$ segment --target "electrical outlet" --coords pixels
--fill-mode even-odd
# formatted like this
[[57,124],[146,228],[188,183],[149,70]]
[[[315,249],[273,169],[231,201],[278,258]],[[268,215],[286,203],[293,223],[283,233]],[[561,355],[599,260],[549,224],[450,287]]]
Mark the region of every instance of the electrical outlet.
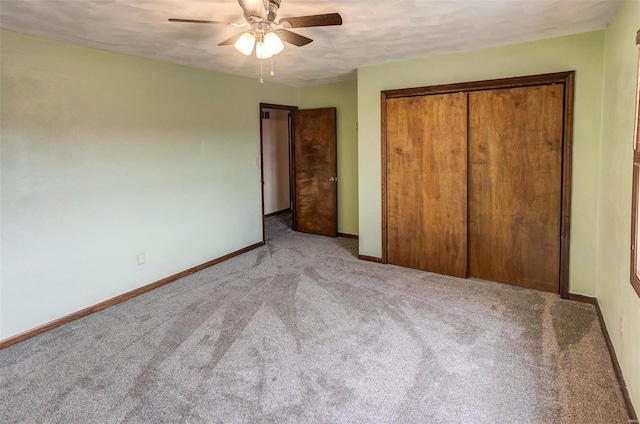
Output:
[[621,336],[624,336],[624,317],[622,314],[620,317],[620,330]]
[[144,251],[140,253],[138,253],[136,257],[137,257],[137,264],[138,266],[143,265],[145,264],[145,260],[146,260]]

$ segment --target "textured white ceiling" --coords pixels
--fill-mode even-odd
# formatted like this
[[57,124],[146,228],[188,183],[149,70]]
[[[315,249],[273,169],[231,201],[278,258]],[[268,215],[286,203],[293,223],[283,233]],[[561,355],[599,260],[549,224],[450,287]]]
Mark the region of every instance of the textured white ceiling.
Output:
[[[364,66],[400,60],[515,43],[595,30],[604,28],[620,4],[620,0],[503,0],[499,1],[373,0],[324,1],[320,0],[283,0],[278,17],[340,12],[345,23],[339,27],[305,28],[293,31],[314,39],[313,43],[300,48],[288,44],[283,52],[274,58],[276,76],[264,78],[286,84],[300,86],[355,78],[355,69]],[[259,77],[260,67],[258,58],[241,56],[232,46],[218,47],[218,43],[238,32],[237,28],[227,26],[169,23],[168,18],[198,19],[243,22],[242,11],[236,0],[0,0],[0,27],[4,29],[96,48],[254,78]]]

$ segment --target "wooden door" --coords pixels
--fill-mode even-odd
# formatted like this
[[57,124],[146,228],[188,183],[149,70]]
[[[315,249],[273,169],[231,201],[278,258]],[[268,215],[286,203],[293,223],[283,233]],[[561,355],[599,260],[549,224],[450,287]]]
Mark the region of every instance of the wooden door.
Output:
[[294,183],[294,229],[303,232],[335,237],[337,233],[337,157],[336,134],[336,108],[326,108],[324,109],[298,110],[294,112],[294,137],[293,141]]
[[386,194],[388,263],[437,273],[466,277],[467,252],[467,95],[463,93],[387,99]]
[[563,112],[564,85],[551,85],[469,92],[469,275],[473,277],[558,293],[559,289],[560,261]]

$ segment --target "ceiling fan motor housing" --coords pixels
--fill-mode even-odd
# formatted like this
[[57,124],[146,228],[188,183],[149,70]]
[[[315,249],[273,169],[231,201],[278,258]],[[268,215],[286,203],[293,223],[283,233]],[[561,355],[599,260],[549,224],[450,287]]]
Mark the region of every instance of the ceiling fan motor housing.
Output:
[[281,0],[268,0],[268,7],[266,11],[267,13],[267,22],[271,22],[275,21],[277,14],[279,8],[281,4]]

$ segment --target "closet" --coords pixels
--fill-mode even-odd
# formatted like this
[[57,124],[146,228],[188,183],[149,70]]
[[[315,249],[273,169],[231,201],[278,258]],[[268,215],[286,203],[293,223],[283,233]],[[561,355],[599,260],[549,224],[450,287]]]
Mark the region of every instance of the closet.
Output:
[[562,73],[469,83],[386,91],[382,93],[383,167],[383,262],[452,276],[477,278],[568,295],[568,270],[573,72]]

